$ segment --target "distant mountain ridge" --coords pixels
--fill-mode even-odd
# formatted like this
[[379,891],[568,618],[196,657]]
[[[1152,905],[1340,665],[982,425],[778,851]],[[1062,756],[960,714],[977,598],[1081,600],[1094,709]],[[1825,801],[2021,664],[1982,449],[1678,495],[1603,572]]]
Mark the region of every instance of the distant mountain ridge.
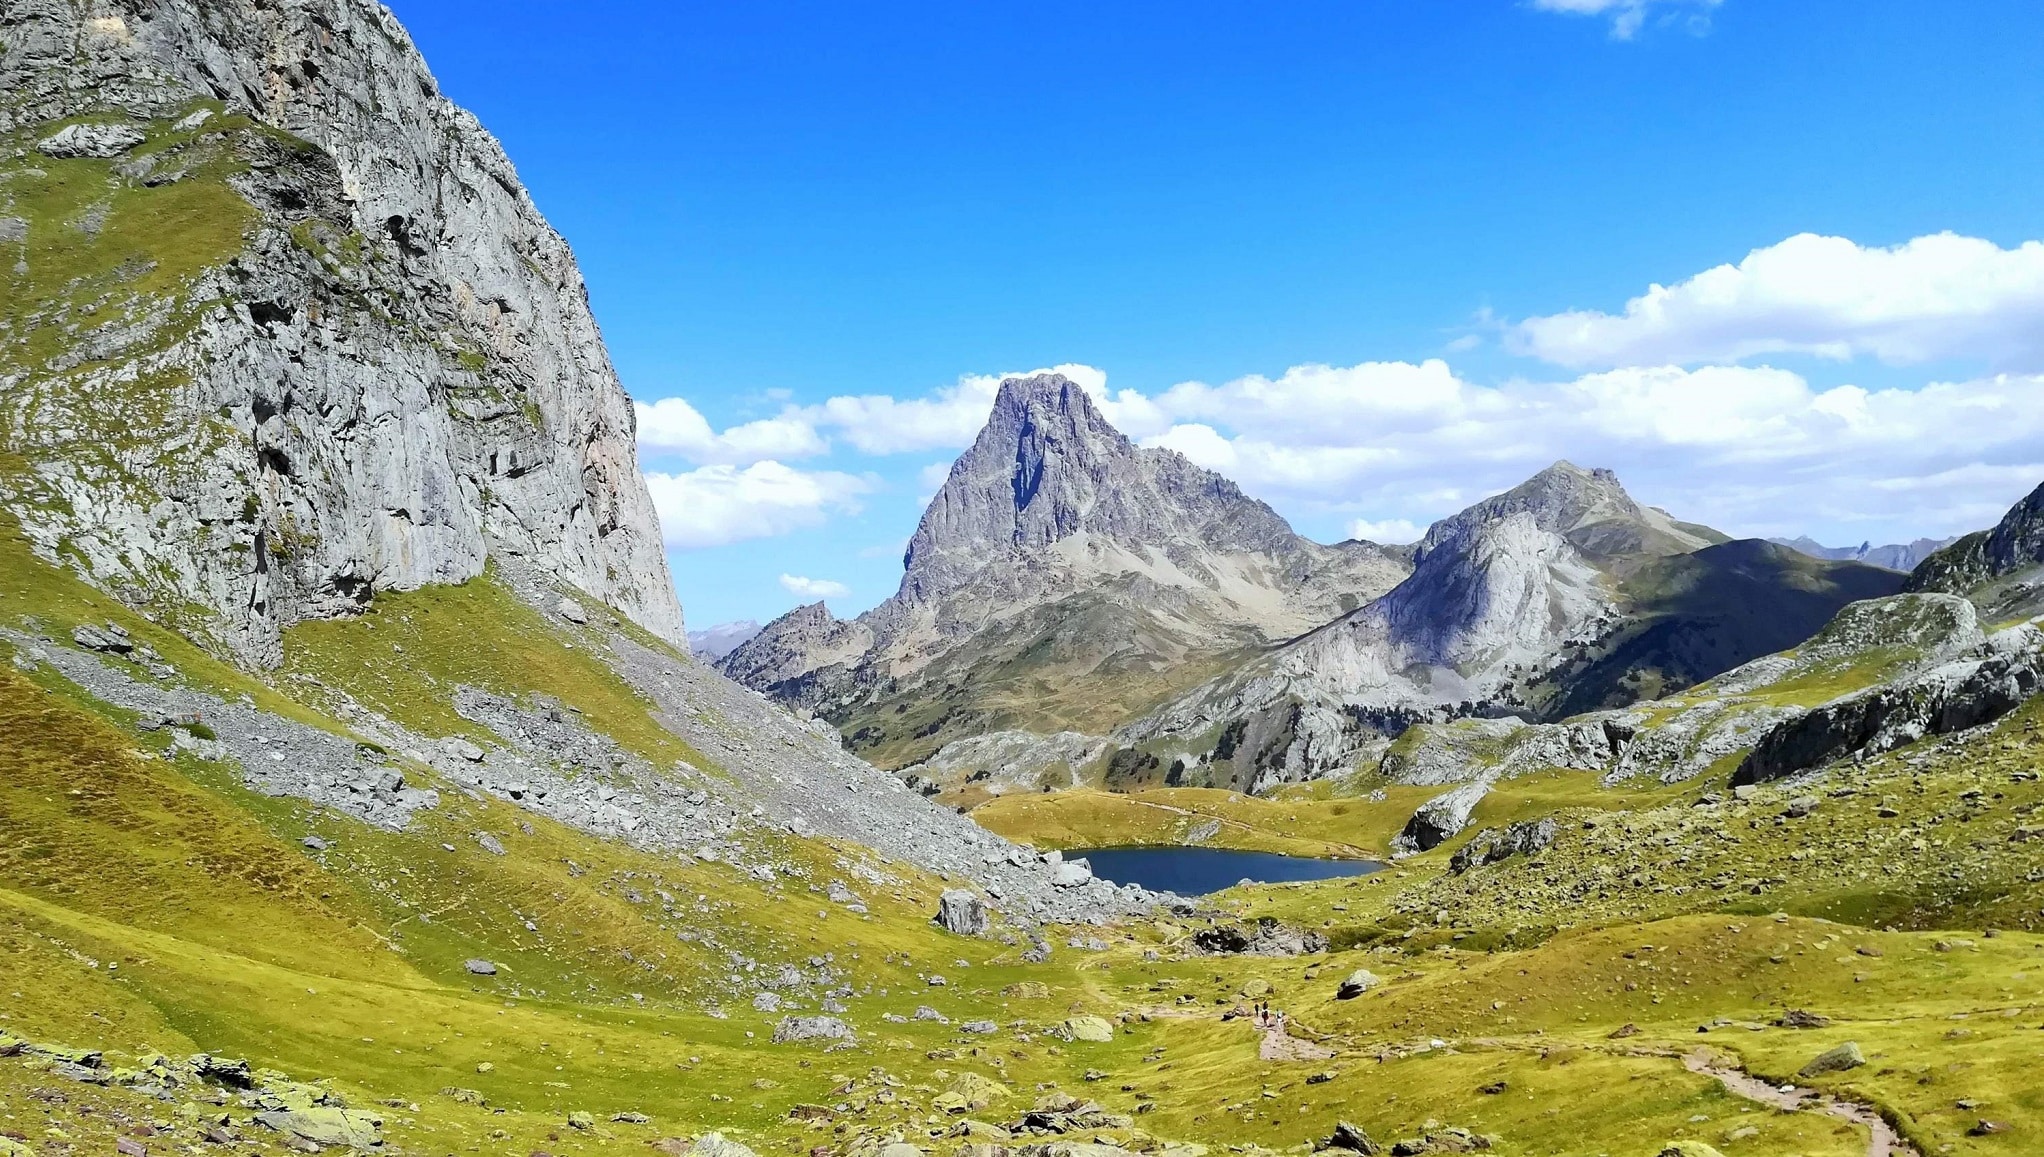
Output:
[[1853,561],[1906,573],[1913,571],[1925,558],[1958,540],[1952,537],[1940,539],[1920,538],[1909,543],[1877,546],[1865,541],[1856,547],[1827,547],[1806,536],[1800,536],[1794,539],[1774,538],[1767,540],[1814,558],[1838,561]]
[[763,626],[758,621],[748,619],[718,624],[704,629],[687,631],[687,640],[691,653],[701,658],[712,661],[720,659],[741,644],[759,633]]

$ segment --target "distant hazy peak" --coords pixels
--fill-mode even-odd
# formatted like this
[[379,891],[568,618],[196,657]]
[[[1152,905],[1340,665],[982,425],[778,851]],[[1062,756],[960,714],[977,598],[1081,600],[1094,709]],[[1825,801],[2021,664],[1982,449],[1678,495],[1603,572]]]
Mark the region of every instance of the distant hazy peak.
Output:
[[762,631],[762,623],[749,619],[718,624],[705,629],[688,631],[687,636],[690,651],[701,659],[715,662]]
[[1926,558],[1954,542],[1955,538],[1921,538],[1905,544],[1873,545],[1870,540],[1851,547],[1827,547],[1806,535],[1791,539],[1775,538],[1770,541],[1811,557],[1837,561],[1854,561],[1887,569],[1910,572]]

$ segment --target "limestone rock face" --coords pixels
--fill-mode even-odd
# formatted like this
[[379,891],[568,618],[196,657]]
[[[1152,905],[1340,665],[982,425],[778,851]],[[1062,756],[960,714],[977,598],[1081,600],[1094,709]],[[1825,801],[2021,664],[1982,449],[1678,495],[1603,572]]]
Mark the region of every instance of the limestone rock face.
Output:
[[[92,580],[136,605],[209,611],[212,633],[250,662],[275,662],[280,629],[301,618],[351,612],[378,591],[470,579],[492,554],[515,555],[676,643],[684,636],[652,505],[637,469],[632,412],[603,348],[573,256],[533,205],[496,140],[443,96],[396,18],[371,0],[107,0],[13,5],[0,57],[0,130],[25,129],[80,115],[127,117],[126,126],[61,131],[42,139],[48,156],[92,159],[125,153],[109,174],[138,186],[223,180],[246,209],[239,253],[227,252],[167,290],[138,273],[108,289],[122,320],[80,336],[78,348],[40,362],[0,363],[0,437],[30,465],[0,496],[47,558],[71,558]],[[35,323],[69,324],[62,303]]]

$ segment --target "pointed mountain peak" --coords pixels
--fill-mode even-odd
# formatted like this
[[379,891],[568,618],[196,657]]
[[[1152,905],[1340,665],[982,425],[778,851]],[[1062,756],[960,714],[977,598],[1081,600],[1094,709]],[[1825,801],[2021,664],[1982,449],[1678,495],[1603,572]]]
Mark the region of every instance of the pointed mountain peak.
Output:
[[1051,372],[1005,379],[1001,384],[986,426],[968,453],[969,457],[988,455],[1021,459],[1028,457],[1033,444],[1040,446],[1046,440],[1062,442],[1072,449],[1093,454],[1132,453],[1133,445],[1104,417],[1083,387],[1060,373]]

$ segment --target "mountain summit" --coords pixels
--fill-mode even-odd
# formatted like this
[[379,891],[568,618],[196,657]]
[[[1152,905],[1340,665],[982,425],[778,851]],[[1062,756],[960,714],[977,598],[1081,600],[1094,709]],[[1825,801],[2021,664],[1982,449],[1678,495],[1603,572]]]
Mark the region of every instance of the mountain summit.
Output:
[[[1060,374],[1004,380],[984,427],[930,503],[905,554],[903,580],[896,595],[851,623],[838,623],[819,605],[785,615],[721,661],[721,670],[747,684],[823,713],[846,729],[856,747],[890,763],[928,754],[950,738],[1005,728],[1108,728],[1214,673],[1232,658],[1308,631],[1390,589],[1408,570],[1404,552],[1357,541],[1329,547],[1298,536],[1272,508],[1172,450],[1139,447],[1110,424],[1081,386]],[[921,688],[945,689],[941,708]]]

